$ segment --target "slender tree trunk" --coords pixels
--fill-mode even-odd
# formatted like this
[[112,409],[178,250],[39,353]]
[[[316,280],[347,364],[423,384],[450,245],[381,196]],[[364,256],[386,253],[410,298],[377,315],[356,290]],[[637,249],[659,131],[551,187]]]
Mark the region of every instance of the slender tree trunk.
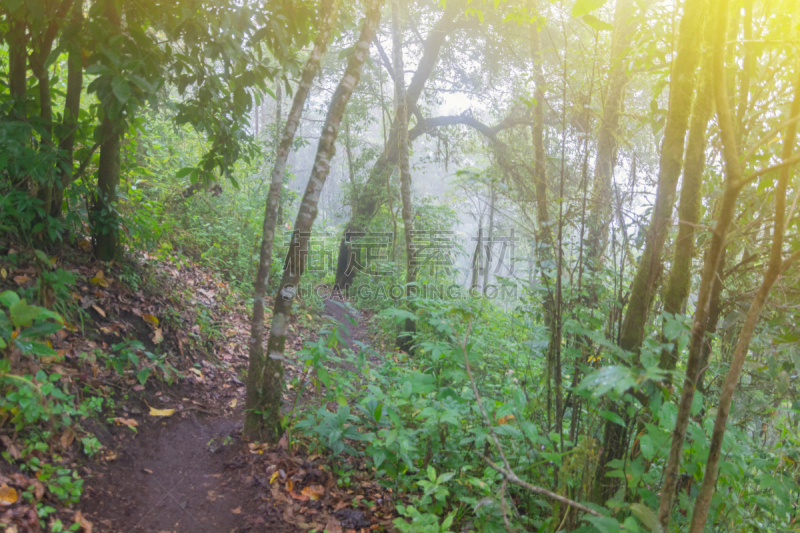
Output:
[[477,243],[472,260],[472,274],[470,286],[470,295],[479,287],[480,268],[481,262],[480,251],[483,244],[483,218],[481,214],[479,221],[479,225],[477,239]]
[[[255,282],[251,328],[247,385],[245,404],[246,411],[244,429],[244,435],[251,438],[259,438],[264,429],[269,439],[274,439],[279,427],[281,381],[273,375],[283,372],[281,361],[272,358],[265,360],[263,347],[264,325],[264,309],[268,278],[271,267],[273,246],[281,191],[287,161],[302,112],[314,78],[319,70],[321,58],[326,49],[336,14],[337,4],[335,0],[322,0],[319,9],[319,33],[315,40],[314,47],[301,75],[300,82],[296,90],[280,143],[277,148],[262,230],[262,240],[259,256],[259,265]],[[265,428],[261,425],[265,421],[260,414],[253,410],[264,405],[273,410]]]
[[[700,220],[702,205],[702,179],[705,168],[706,148],[706,133],[713,110],[712,87],[712,78],[710,54],[701,52],[704,58],[701,70],[701,79],[694,105],[686,148],[686,158],[680,195],[678,235],[675,241],[673,261],[663,297],[664,312],[675,315],[680,313],[688,297],[691,286],[691,267],[695,252],[695,229]],[[659,367],[666,370],[675,370],[677,362],[678,350],[676,341],[671,350],[662,350]]]
[[[348,272],[347,267],[351,252],[350,244],[347,239],[348,233],[364,229],[375,214],[385,190],[385,183],[398,161],[398,153],[399,145],[397,127],[392,127],[383,151],[374,164],[365,183],[361,188],[354,211],[344,230],[339,249],[335,285],[344,291],[351,285],[356,274],[356,270],[352,269]],[[406,92],[406,109],[414,109],[419,98],[438,61],[439,55],[448,33],[453,28],[454,22],[461,12],[463,0],[447,2],[444,13],[427,36],[423,48],[423,54]],[[397,121],[395,116],[395,126]]]
[[496,200],[496,194],[494,180],[490,184],[490,198],[489,211],[488,228],[485,249],[486,254],[485,261],[483,283],[483,290],[485,291],[491,281],[492,251],[494,236],[495,204]]
[[664,475],[659,508],[659,521],[665,530],[669,522],[680,470],[681,457],[698,376],[701,370],[702,353],[710,308],[710,300],[729,227],[734,216],[737,197],[742,183],[742,171],[727,91],[727,79],[725,67],[725,46],[728,26],[729,0],[716,0],[709,19],[713,22],[710,33],[712,40],[712,69],[713,93],[722,146],[725,175],[725,188],[716,225],[712,234],[703,269],[690,341],[684,382],[671,442],[670,453]]
[[[352,93],[360,78],[363,65],[368,55],[369,47],[380,23],[381,0],[367,0],[365,20],[343,76],[334,92],[322,130],[312,171],[300,205],[279,289],[275,298],[272,323],[267,348],[268,358],[263,358],[261,326],[256,320],[256,306],[261,306],[261,324],[263,322],[264,288],[255,296],[253,326],[251,330],[251,359],[248,373],[244,435],[251,438],[259,438],[267,442],[276,442],[282,433],[281,416],[281,400],[283,365],[287,328],[290,320],[292,304],[299,288],[299,284],[306,265],[308,245],[314,220],[317,214],[320,195],[330,170],[330,163],[335,151],[335,143],[344,111]],[[259,278],[266,279],[266,274],[260,271],[269,267],[265,264],[266,244],[262,249]],[[265,229],[265,241],[270,227]]]
[[354,167],[352,151],[349,120],[345,122],[345,145],[348,168],[348,174],[351,186],[351,192],[350,196],[351,210],[354,210],[357,203],[358,193]]
[[700,372],[697,379],[697,388],[701,393],[706,394],[704,382],[705,373],[708,365],[713,347],[712,343],[713,339],[712,335],[716,333],[722,309],[722,301],[721,294],[723,287],[725,265],[727,248],[724,248],[721,255],[711,291],[705,338],[702,348],[702,353],[700,365]]
[[11,96],[16,100],[20,100],[24,98],[26,93],[27,77],[27,62],[28,54],[26,49],[28,40],[26,33],[26,22],[13,17],[9,17],[9,29],[6,39],[9,48],[8,52],[9,70],[9,88]]
[[612,178],[617,149],[617,139],[619,132],[620,116],[624,99],[624,90],[628,80],[626,69],[628,50],[636,27],[630,22],[635,8],[633,0],[617,0],[614,15],[611,52],[611,68],[598,138],[598,143],[591,197],[591,207],[588,225],[589,235],[586,250],[586,258],[587,268],[594,272],[598,269],[606,244],[609,223],[612,215]]
[[[60,126],[59,141],[59,149],[61,153],[61,159],[59,163],[59,183],[54,190],[50,213],[53,218],[61,217],[64,191],[72,182],[73,176],[73,154],[80,109],[80,102],[83,85],[83,74],[82,53],[80,43],[76,38],[68,44],[68,61],[67,88],[62,122]],[[82,3],[78,3],[73,9],[73,23],[81,24],[83,20]]]
[[[666,240],[678,183],[682,167],[686,133],[694,94],[695,78],[700,56],[697,52],[700,46],[708,10],[706,0],[688,0],[684,5],[684,15],[680,23],[678,49],[672,69],[668,114],[661,154],[656,202],[646,240],[645,248],[629,293],[629,299],[620,334],[619,346],[625,350],[637,353],[643,340],[645,325],[651,309],[661,268],[663,248]],[[623,457],[625,452],[625,429],[615,422],[605,421],[605,435],[610,439],[603,444],[604,452],[600,458],[596,472],[596,481],[604,488],[599,493],[598,503],[606,501],[617,490],[617,481],[604,485],[610,461]],[[621,429],[622,435],[617,434]]]
[[[402,35],[400,25],[400,9],[399,0],[392,0],[391,4],[393,52],[393,58],[395,77],[396,127],[398,143],[398,156],[401,185],[402,213],[406,251],[406,297],[410,306],[412,293],[417,291],[410,285],[416,281],[416,274],[417,262],[414,243],[414,223],[412,199],[411,195],[412,187],[409,159],[408,120],[405,83],[403,74],[404,68],[402,45]],[[406,353],[411,353],[413,346],[413,337],[416,331],[415,322],[407,318],[403,331],[398,338],[398,344]]]
[[[96,259],[103,261],[110,261],[118,256],[119,232],[117,212],[117,190],[120,178],[120,155],[123,130],[121,126],[122,116],[112,116],[111,106],[105,104],[101,129],[102,140],[97,175],[97,188],[91,208],[90,218],[92,229],[93,252]],[[120,30],[120,15],[114,2],[108,1],[105,5],[105,15],[110,23],[115,29]],[[115,98],[112,94],[107,98]]]
[[[750,306],[734,351],[730,367],[721,390],[703,482],[696,498],[689,533],[703,533],[717,481],[719,462],[733,395],[737,387],[747,355],[756,324],[773,285],[790,264],[800,256],[800,250],[784,261],[783,256],[784,234],[785,228],[786,192],[791,174],[791,166],[785,166],[780,169],[778,182],[775,191],[775,210],[773,236],[768,267],[761,285]],[[785,162],[792,157],[798,125],[794,122],[787,127],[782,149],[782,158]],[[800,116],[800,75],[795,83],[795,92],[789,119]],[[727,4],[724,0],[720,3]]]

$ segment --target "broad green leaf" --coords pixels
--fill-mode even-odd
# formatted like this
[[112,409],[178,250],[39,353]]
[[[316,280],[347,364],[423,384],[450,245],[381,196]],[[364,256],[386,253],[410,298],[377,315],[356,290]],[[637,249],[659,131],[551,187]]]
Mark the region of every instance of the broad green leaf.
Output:
[[13,305],[20,301],[20,299],[16,292],[10,291],[5,291],[0,294],[0,303],[10,308]]
[[630,507],[634,515],[653,533],[663,533],[657,515],[648,507],[641,503],[633,503]]
[[609,411],[603,411],[600,413],[602,417],[623,427],[626,427],[625,421],[619,414]]
[[586,15],[599,8],[603,6],[608,0],[577,0],[572,9],[572,16],[577,18]]
[[23,299],[10,306],[10,311],[11,319],[15,327],[27,327],[32,325],[34,320],[39,317],[41,311],[40,307],[28,305],[24,299]]
[[120,76],[114,76],[111,84],[113,93],[121,104],[125,104],[129,100],[131,96],[131,92],[130,87],[128,83],[125,79]]

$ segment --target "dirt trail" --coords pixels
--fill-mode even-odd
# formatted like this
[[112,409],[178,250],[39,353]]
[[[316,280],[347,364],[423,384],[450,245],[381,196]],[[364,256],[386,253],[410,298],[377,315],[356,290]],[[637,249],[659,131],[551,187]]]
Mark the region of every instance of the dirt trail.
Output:
[[[95,526],[95,531],[114,533],[228,533],[266,531],[278,533],[292,533],[304,530],[283,520],[281,512],[261,495],[269,482],[254,474],[249,462],[250,453],[240,438],[244,387],[231,370],[221,369],[215,381],[209,380],[202,386],[178,386],[165,390],[173,399],[159,402],[152,390],[146,393],[147,401],[132,399],[127,403],[139,414],[148,413],[148,404],[157,407],[174,407],[177,402],[188,406],[204,402],[214,414],[208,415],[185,409],[168,418],[136,416],[139,425],[136,434],[125,426],[97,427],[96,432],[105,449],[102,457],[87,466],[85,495],[80,505],[84,514]],[[349,348],[358,351],[356,340],[366,339],[366,329],[360,316],[355,312],[356,326],[346,319],[346,315],[355,315],[340,303],[325,301],[325,313],[343,324],[342,332]],[[209,396],[217,398],[218,405],[209,405]]]

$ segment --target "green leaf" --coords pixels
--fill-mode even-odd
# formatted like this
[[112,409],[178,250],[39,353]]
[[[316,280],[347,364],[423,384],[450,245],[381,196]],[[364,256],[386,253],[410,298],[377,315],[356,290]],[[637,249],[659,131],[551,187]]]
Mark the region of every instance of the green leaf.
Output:
[[379,423],[382,417],[383,404],[378,404],[373,414],[374,418],[377,423]]
[[10,308],[13,305],[20,301],[19,297],[16,292],[10,291],[5,291],[0,294],[0,303]]
[[32,325],[34,320],[40,315],[41,309],[40,307],[28,305],[24,299],[23,299],[10,306],[11,319],[15,327],[27,327]]
[[605,22],[590,14],[587,14],[582,17],[585,23],[591,27],[598,31],[613,31],[613,26],[609,23]]
[[319,379],[323,384],[326,388],[330,388],[330,377],[328,372],[323,366],[317,366],[317,375]]
[[392,309],[388,309],[380,313],[380,316],[394,317],[398,323],[403,321],[407,319],[414,320],[414,321],[418,320],[418,316],[406,310],[393,308]]
[[633,513],[643,524],[646,527],[653,533],[663,533],[657,516],[650,508],[643,504],[639,503],[630,504],[630,508]]
[[113,93],[122,104],[126,103],[131,97],[131,92],[130,87],[128,83],[125,79],[120,76],[114,76],[111,84]]
[[577,18],[586,15],[599,8],[603,6],[608,0],[577,0],[572,9],[572,16]]
[[586,516],[585,519],[592,523],[593,526],[602,533],[619,533],[621,529],[619,522],[612,518],[603,516],[599,517],[593,516]]
[[429,480],[433,483],[437,482],[436,481],[436,471],[433,467],[429,465],[427,468],[427,473]]
[[412,393],[412,385],[410,381],[407,381],[403,383],[401,390],[401,395],[406,399],[410,397]]
[[446,517],[441,526],[441,531],[443,532],[448,531],[452,524],[456,515],[456,511],[453,511]]
[[625,421],[619,414],[609,411],[603,411],[599,414],[606,419],[619,425],[623,427],[626,427]]

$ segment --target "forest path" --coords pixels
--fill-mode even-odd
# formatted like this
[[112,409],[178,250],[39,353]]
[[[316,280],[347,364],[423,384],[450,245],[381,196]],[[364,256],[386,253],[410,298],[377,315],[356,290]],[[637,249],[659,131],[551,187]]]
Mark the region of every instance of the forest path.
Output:
[[[126,425],[98,426],[95,431],[105,450],[96,461],[87,465],[85,494],[79,507],[98,531],[113,533],[230,533],[264,531],[283,533],[305,531],[293,517],[297,514],[296,502],[269,497],[270,483],[264,476],[263,465],[257,466],[262,450],[254,454],[240,438],[244,387],[233,365],[223,363],[213,372],[206,368],[201,383],[183,383],[131,396],[122,407],[138,424],[135,433]],[[340,302],[327,300],[322,313],[342,324],[341,333],[348,347],[357,352],[357,341],[366,340],[366,327],[359,313]],[[164,418],[147,416],[151,406],[161,409],[178,407],[175,415]],[[306,470],[319,476],[319,470],[308,464]],[[329,513],[328,520],[339,521]],[[334,530],[339,523],[328,523]]]

